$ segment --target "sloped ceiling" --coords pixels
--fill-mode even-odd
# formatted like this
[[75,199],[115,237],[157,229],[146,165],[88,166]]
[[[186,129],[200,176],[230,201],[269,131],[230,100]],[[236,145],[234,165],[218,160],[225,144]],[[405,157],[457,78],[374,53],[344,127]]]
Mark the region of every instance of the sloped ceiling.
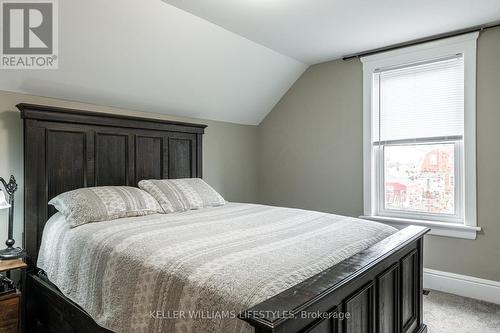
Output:
[[142,0],[59,0],[59,70],[0,70],[0,90],[5,90],[137,110],[248,124],[258,124],[310,64],[334,59],[346,54],[392,44],[500,19],[500,0],[423,0],[417,1],[383,0],[375,1],[359,0]]
[[500,0],[336,0],[163,0],[169,3],[217,24],[227,29],[300,61],[311,64],[334,59],[348,54],[376,48],[498,20],[500,19]]
[[302,63],[233,33],[205,20],[158,0],[59,0],[59,70],[0,70],[0,89],[4,90],[138,110],[247,124],[258,124],[308,66]]

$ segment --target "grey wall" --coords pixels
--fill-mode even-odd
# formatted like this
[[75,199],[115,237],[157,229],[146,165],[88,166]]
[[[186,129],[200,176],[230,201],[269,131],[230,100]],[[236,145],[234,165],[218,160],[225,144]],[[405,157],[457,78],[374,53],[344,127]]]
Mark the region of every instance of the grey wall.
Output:
[[362,70],[358,61],[334,61],[310,67],[259,126],[260,156],[260,201],[267,204],[290,206],[357,216],[362,212],[362,147]]
[[[47,98],[0,91],[0,176],[6,178],[11,174],[15,175],[20,186],[16,196],[15,227],[15,239],[20,243],[22,234],[23,206],[23,137],[22,123],[15,105],[22,102],[83,109],[87,110],[149,117],[203,123],[208,125],[204,139],[203,149],[204,179],[215,188],[229,201],[252,202],[257,201],[257,136],[257,128],[253,126],[241,125],[212,121],[169,116],[105,107]],[[7,237],[7,211],[3,210],[0,214],[0,248],[4,247],[2,243]]]
[[[346,61],[338,60],[310,67],[294,85],[259,126],[260,153],[259,168],[259,199],[262,203],[311,209],[354,216],[359,216],[363,212],[362,191],[362,64],[357,60]],[[478,41],[477,147],[478,223],[484,230],[474,241],[433,236],[426,237],[424,265],[429,268],[500,281],[500,121],[500,29],[484,31]]]

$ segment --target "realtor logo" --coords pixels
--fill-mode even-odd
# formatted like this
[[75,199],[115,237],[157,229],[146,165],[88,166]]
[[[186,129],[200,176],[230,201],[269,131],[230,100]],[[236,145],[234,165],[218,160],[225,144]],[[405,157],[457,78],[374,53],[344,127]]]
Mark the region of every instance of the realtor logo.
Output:
[[25,1],[3,0],[1,3],[2,34],[1,35],[1,62],[0,67],[4,69],[56,69],[58,65],[57,16],[57,4],[55,0],[33,1]]

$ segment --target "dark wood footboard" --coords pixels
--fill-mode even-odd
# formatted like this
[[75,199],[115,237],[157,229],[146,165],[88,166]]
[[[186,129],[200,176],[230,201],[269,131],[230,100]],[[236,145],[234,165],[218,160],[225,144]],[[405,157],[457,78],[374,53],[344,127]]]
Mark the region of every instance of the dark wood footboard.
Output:
[[423,235],[428,232],[427,228],[410,226],[387,238],[382,241],[297,285],[245,311],[240,317],[255,327],[256,333],[280,332],[337,333],[358,333],[427,332],[422,316],[423,266],[422,262]]

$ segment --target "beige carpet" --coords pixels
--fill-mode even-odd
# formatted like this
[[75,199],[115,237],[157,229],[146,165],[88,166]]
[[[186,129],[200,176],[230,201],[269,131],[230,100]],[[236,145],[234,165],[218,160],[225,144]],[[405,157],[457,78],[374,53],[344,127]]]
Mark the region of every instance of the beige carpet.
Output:
[[453,333],[457,332],[466,333],[500,333],[500,305],[493,304],[454,295],[431,290],[429,295],[424,296],[424,323],[427,324],[429,333]]

